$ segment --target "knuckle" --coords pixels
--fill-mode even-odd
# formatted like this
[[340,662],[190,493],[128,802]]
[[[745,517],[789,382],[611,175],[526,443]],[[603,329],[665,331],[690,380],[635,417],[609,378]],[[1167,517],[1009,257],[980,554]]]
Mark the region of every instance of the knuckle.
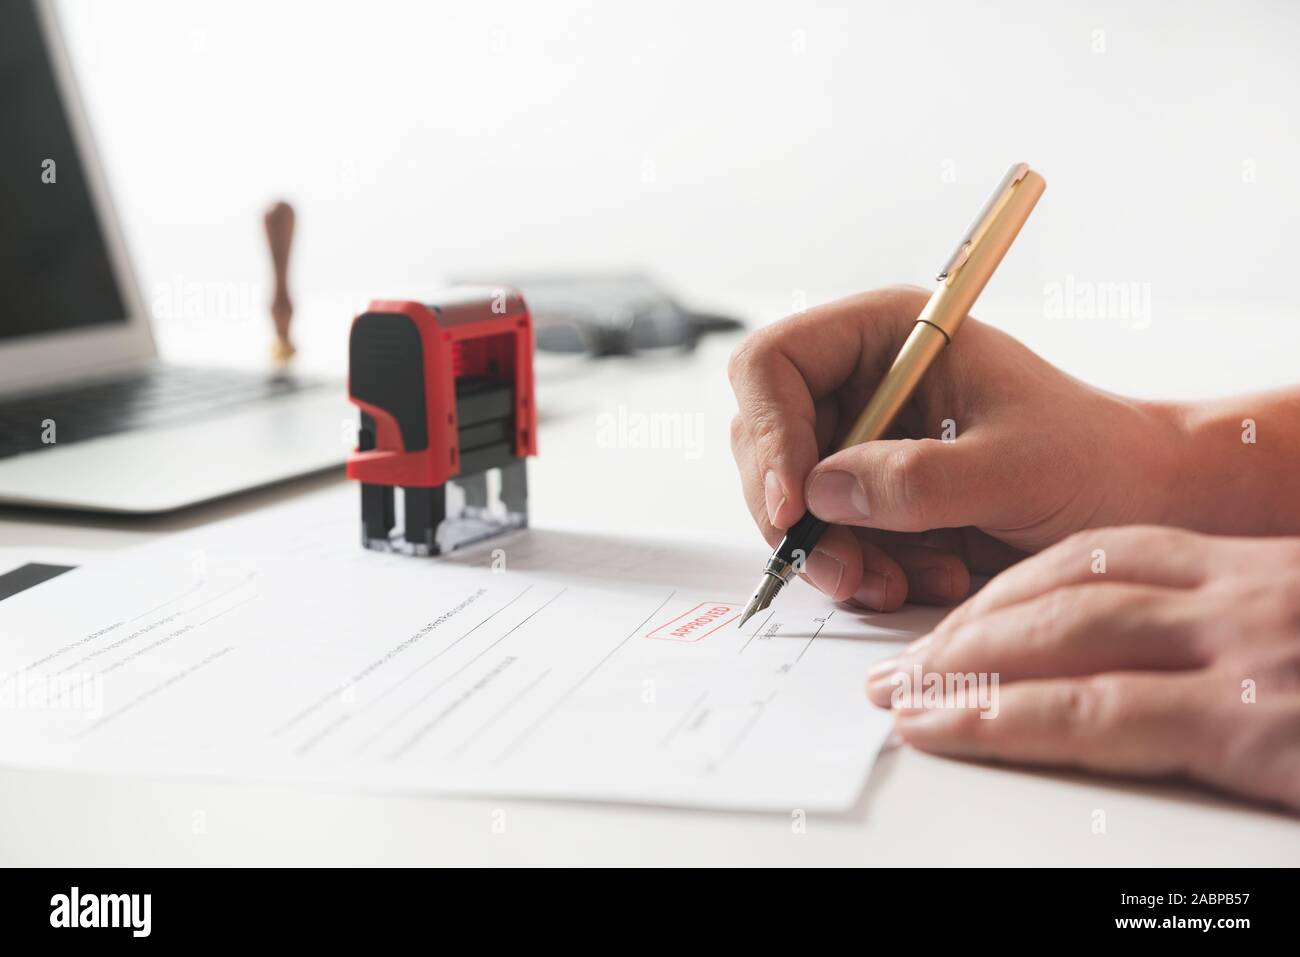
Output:
[[1071,533],[1061,540],[1056,547],[1058,551],[1066,554],[1073,555],[1079,552],[1090,552],[1096,548],[1113,548],[1115,543],[1114,533],[1113,529],[1082,529]]
[[1116,530],[1116,534],[1123,547],[1131,551],[1134,555],[1141,556],[1163,553],[1185,553],[1196,547],[1197,543],[1205,538],[1197,533],[1183,529],[1145,525]]
[[767,461],[777,456],[782,449],[784,429],[778,417],[769,412],[759,412],[753,416],[747,424],[747,431],[756,448],[760,461]]
[[936,492],[933,472],[929,465],[929,459],[917,440],[904,440],[890,454],[884,467],[896,512],[906,527],[902,530],[919,531],[930,528],[928,519],[932,512],[933,496]]
[[879,292],[902,306],[904,315],[914,311],[918,313],[929,300],[931,292],[919,286],[903,283],[887,286]]
[[[1139,526],[1122,527],[1108,527],[1094,530],[1091,537],[1095,547],[1102,548],[1112,552],[1144,552],[1157,544],[1153,539],[1153,529]],[[1084,538],[1088,537],[1086,529],[1082,534]]]
[[727,376],[730,383],[734,386],[741,369],[748,346],[748,340],[747,338],[738,343],[729,355],[726,367]]
[[770,332],[766,329],[761,329],[747,335],[735,348],[728,359],[727,368],[728,379],[735,391],[739,392],[745,383],[753,377],[755,371],[765,359],[770,350]]
[[1260,576],[1256,573],[1225,575],[1222,579],[1209,579],[1196,590],[1206,608],[1214,609],[1229,604],[1244,610],[1242,615],[1233,617],[1217,616],[1207,619],[1205,626],[1207,635],[1214,640],[1220,651],[1275,642],[1278,636],[1300,637],[1300,578],[1289,575],[1270,575]]
[[1111,557],[1123,548],[1115,534],[1115,529],[1084,529],[1071,533],[1046,552],[1044,560],[1053,573],[1067,579],[1074,578],[1081,568],[1090,568],[1099,551]]
[[934,648],[941,644],[948,646],[954,642],[959,631],[974,621],[969,612],[967,604],[963,604],[944,616],[934,627],[930,633],[930,641],[926,643],[932,654]]
[[1103,530],[1114,541],[1136,545],[1156,544],[1160,539],[1181,534],[1188,534],[1179,529],[1158,527],[1149,525],[1126,526],[1110,527]]
[[932,295],[932,290],[913,284],[898,284],[894,288],[910,305],[914,305],[919,309],[924,307]]
[[751,334],[743,339],[733,350],[729,357],[727,365],[727,373],[728,379],[734,389],[746,376],[747,369],[752,360],[753,340],[755,334]]
[[1084,603],[1081,600],[1083,594],[1081,590],[1090,586],[1068,586],[1054,589],[1041,598],[1041,613],[1035,621],[1040,631],[1048,629],[1060,629],[1072,623],[1079,617]]
[[[959,625],[949,632],[942,644],[942,650],[950,655],[966,655],[980,646],[984,636],[984,630],[978,623],[968,622]],[[936,647],[931,654],[934,658],[940,652],[940,647]]]
[[1064,692],[1062,715],[1065,731],[1073,737],[1083,733],[1093,733],[1111,719],[1116,709],[1116,694],[1114,682],[1104,676],[1072,683]]
[[739,415],[735,415],[730,422],[730,441],[732,450],[734,455],[741,445],[747,433],[747,424],[744,418]]
[[1080,548],[1085,542],[1087,535],[1087,531],[1076,531],[1067,535],[1058,541],[1052,548],[1053,551],[1072,553]]

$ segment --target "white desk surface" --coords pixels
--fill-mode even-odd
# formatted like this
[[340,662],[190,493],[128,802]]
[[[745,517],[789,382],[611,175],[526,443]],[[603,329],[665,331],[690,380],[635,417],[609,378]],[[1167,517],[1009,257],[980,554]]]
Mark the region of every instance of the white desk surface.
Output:
[[[1073,774],[974,765],[895,748],[882,755],[856,808],[844,816],[811,815],[801,831],[786,814],[725,813],[563,802],[385,796],[295,789],[261,784],[0,770],[0,865],[310,864],[409,865],[549,864],[1026,865],[1293,865],[1300,861],[1300,821],[1182,785],[1132,783]],[[689,358],[545,368],[541,392],[540,458],[529,466],[534,524],[553,527],[605,527],[629,534],[675,529],[699,537],[754,534],[740,498],[728,446],[728,424],[734,408],[722,371],[733,341],[717,340]],[[0,545],[11,548],[115,550],[178,529],[249,511],[343,478],[330,474],[169,516],[140,521],[0,510]],[[699,445],[674,451],[600,448],[596,416],[619,411],[698,414]],[[1056,338],[1056,358],[1077,374],[1122,389],[1125,369],[1141,370],[1144,349],[1154,358],[1168,346],[1159,331],[1125,334],[1128,345],[1122,364],[1078,362],[1079,342],[1095,343],[1096,329]],[[1156,391],[1229,391],[1233,383],[1223,376],[1207,384],[1190,359],[1180,378],[1162,361]],[[162,332],[168,354],[187,360],[214,355],[211,338]],[[1279,358],[1261,379],[1258,361],[1244,371],[1255,388],[1282,383],[1289,371]],[[1295,325],[1279,318],[1269,326],[1295,346]],[[767,300],[754,315],[779,315],[781,305]],[[1093,833],[1098,810],[1104,814],[1105,833]],[[191,341],[191,355],[168,339]]]

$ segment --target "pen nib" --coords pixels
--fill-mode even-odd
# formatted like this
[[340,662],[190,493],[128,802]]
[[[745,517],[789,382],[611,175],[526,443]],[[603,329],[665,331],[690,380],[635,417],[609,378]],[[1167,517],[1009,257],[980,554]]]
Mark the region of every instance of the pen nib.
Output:
[[738,627],[743,627],[747,621],[759,612],[767,609],[786,582],[774,575],[765,573],[761,581],[746,606],[739,623]]

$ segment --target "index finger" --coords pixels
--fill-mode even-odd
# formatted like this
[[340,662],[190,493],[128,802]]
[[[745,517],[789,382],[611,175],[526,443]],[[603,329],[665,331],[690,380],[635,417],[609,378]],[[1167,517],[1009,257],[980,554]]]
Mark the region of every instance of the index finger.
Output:
[[1206,579],[1206,561],[1202,550],[1195,547],[1198,534],[1186,530],[1145,526],[1085,529],[1003,571],[944,620],[938,628],[949,634],[967,623],[1014,605],[1029,601],[1059,589],[1092,583],[1117,582],[1173,588],[1193,588]]
[[905,742],[923,750],[957,757],[1076,767],[1097,771],[1145,776],[1159,776],[1193,772],[1204,751],[1210,750],[1220,731],[1206,717],[1203,703],[1207,681],[1202,672],[1165,675],[1114,673],[1082,679],[1058,679],[1018,682],[1000,690],[994,685],[991,707],[983,710],[971,707],[907,709],[896,717],[896,729]]

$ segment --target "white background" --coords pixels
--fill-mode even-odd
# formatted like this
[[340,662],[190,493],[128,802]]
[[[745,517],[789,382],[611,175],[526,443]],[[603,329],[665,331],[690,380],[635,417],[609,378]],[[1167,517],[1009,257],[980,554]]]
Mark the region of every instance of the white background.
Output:
[[[635,265],[652,269],[688,297],[765,322],[807,304],[889,282],[927,282],[1008,164],[1025,159],[1043,172],[1050,188],[1024,235],[989,288],[978,314],[1013,330],[1055,360],[1101,384],[1134,392],[1196,394],[1287,381],[1296,339],[1291,281],[1300,251],[1300,5],[1282,2],[1158,3],[760,3],[292,2],[288,0],[63,0],[60,7],[145,290],[163,315],[183,313],[180,297],[159,294],[187,283],[238,284],[260,308],[268,270],[258,216],[269,200],[284,195],[300,210],[294,278],[300,301],[355,300],[433,290],[443,275],[501,269]],[[1078,322],[1045,316],[1045,289],[1076,283],[1140,283],[1152,298],[1150,321],[1126,314]],[[331,306],[303,320],[344,327],[346,309]],[[1175,359],[1176,375],[1152,368]]]

